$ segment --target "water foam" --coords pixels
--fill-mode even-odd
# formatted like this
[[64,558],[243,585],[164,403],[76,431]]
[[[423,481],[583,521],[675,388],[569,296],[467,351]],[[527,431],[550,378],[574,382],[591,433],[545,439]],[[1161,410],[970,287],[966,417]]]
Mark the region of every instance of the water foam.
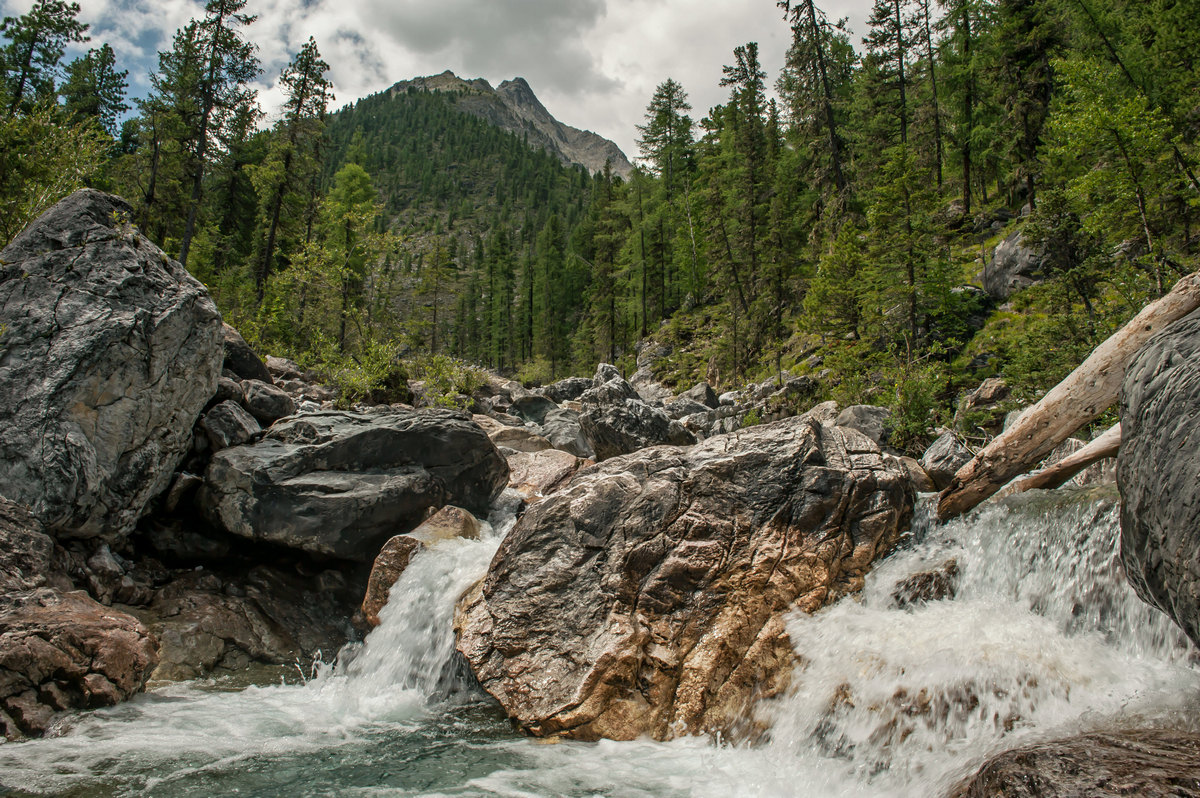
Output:
[[[223,693],[196,683],[171,685],[116,708],[75,716],[59,737],[0,747],[0,781],[33,794],[211,795],[597,796],[923,796],[940,794],[989,755],[1027,741],[1088,730],[1156,725],[1185,726],[1200,713],[1200,679],[1195,652],[1167,618],[1139,601],[1124,581],[1116,551],[1118,516],[1113,496],[1074,499],[1059,494],[998,505],[948,525],[920,522],[908,542],[872,573],[862,594],[812,615],[790,618],[788,632],[802,661],[790,692],[759,709],[770,726],[769,740],[757,746],[715,744],[705,739],[545,744],[515,736],[460,669],[451,627],[454,600],[484,572],[512,515],[509,511],[480,541],[453,541],[419,554],[393,589],[380,626],[352,656],[303,685],[276,685]],[[958,567],[957,597],[900,608],[893,597],[898,582],[953,559]]]

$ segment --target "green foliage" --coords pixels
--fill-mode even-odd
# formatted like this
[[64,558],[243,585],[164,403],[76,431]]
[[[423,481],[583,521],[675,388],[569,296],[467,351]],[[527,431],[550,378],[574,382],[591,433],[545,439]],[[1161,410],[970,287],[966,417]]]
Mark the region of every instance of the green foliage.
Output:
[[457,359],[444,355],[429,354],[419,356],[410,362],[412,378],[423,382],[422,399],[427,406],[448,407],[467,409],[471,403],[471,396],[486,384],[486,375],[480,369]]
[[25,115],[10,116],[0,120],[0,242],[6,243],[30,222],[56,202],[75,190],[86,185],[99,173],[111,140],[91,122],[63,123],[52,108],[41,107]]

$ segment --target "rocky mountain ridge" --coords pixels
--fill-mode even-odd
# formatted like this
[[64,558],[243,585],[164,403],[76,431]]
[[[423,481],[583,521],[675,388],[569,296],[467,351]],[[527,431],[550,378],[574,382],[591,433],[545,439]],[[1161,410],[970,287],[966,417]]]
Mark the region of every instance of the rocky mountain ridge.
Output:
[[389,89],[391,96],[411,90],[457,93],[456,105],[462,110],[518,136],[528,136],[528,141],[556,155],[566,164],[580,164],[593,173],[602,170],[607,160],[615,174],[627,177],[633,168],[628,158],[615,143],[591,131],[576,128],[558,121],[542,104],[524,78],[516,76],[494,88],[484,78],[464,79],[447,70],[439,75],[420,77],[398,82]]

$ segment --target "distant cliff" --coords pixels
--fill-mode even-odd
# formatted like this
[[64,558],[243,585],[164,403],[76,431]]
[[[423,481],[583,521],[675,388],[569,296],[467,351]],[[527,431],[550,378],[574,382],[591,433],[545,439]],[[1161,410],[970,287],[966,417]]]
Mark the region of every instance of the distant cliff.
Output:
[[505,81],[496,89],[481,77],[466,81],[448,70],[438,75],[414,78],[396,83],[389,91],[394,94],[412,89],[455,93],[457,107],[504,130],[528,137],[528,142],[555,154],[565,163],[580,164],[592,172],[601,171],[607,159],[615,175],[628,176],[633,165],[615,143],[593,132],[574,128],[555,119],[538,99],[524,78],[518,77]]

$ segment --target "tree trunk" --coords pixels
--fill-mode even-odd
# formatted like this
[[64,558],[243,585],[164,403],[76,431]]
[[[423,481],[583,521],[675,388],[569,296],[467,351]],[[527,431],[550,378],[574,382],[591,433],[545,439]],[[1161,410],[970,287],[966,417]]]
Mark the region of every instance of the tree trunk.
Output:
[[1024,412],[1012,427],[996,438],[959,471],[939,499],[938,518],[945,520],[967,512],[1042,459],[1082,425],[1098,417],[1116,401],[1128,362],[1155,332],[1200,307],[1200,272],[1195,272],[1179,281],[1169,293],[1147,306],[1132,320],[1095,349],[1088,359],[1044,396],[1042,400]]
[[1031,476],[1020,481],[1004,491],[1005,496],[1033,489],[1054,489],[1060,487],[1077,474],[1093,464],[1103,459],[1116,456],[1121,443],[1121,425],[1118,423],[1077,452]]

